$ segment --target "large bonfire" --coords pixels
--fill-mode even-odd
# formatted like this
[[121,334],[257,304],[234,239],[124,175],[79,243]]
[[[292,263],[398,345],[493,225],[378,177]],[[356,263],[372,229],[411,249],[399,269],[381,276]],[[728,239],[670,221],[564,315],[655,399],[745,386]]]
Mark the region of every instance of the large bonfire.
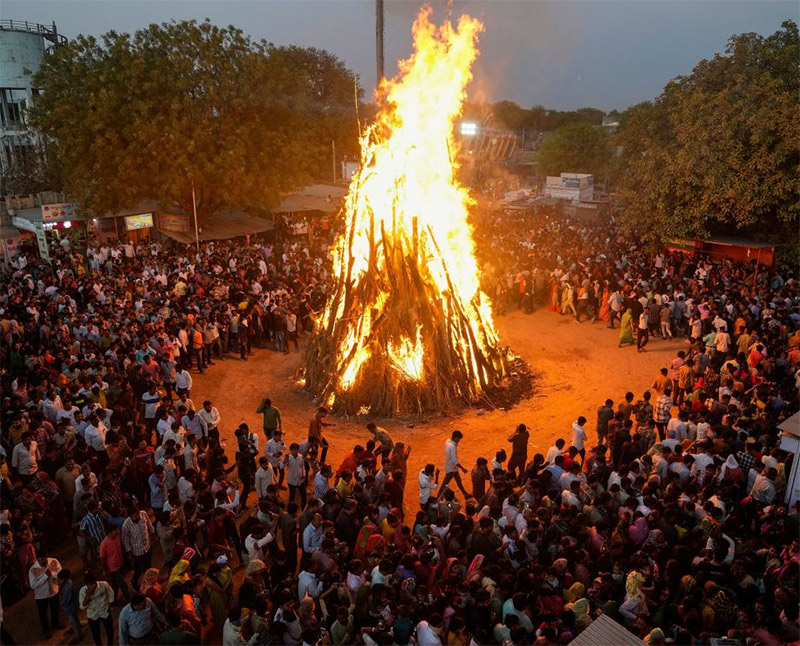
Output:
[[450,409],[455,402],[475,403],[487,399],[508,374],[508,359],[494,328],[489,299],[481,292],[470,227],[467,218],[471,198],[455,178],[453,123],[460,113],[477,51],[476,41],[483,24],[465,15],[454,26],[447,21],[440,28],[430,23],[430,9],[424,9],[414,24],[414,53],[399,65],[399,75],[381,86],[382,107],[375,123],[361,135],[361,169],[352,182],[344,205],[345,229],[334,246],[335,287],[319,320],[306,362],[306,386],[321,402],[341,413],[385,416]]

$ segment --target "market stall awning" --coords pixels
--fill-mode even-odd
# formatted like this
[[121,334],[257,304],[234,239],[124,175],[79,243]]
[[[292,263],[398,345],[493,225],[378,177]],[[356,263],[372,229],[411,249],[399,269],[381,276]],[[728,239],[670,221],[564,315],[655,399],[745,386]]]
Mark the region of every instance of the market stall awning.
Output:
[[[256,217],[241,211],[231,211],[229,212],[221,212],[213,216],[200,227],[200,241],[222,240],[265,232],[274,229],[273,221]],[[167,231],[159,229],[160,233],[182,243],[195,243],[195,236],[193,231],[183,232]]]
[[620,624],[605,614],[601,614],[582,632],[573,640],[569,642],[569,646],[643,646],[644,642]]
[[328,213],[334,213],[340,210],[342,201],[347,193],[347,187],[330,184],[314,184],[306,187],[292,194],[285,197],[279,205],[271,210],[276,213],[283,213],[313,211],[320,211]]

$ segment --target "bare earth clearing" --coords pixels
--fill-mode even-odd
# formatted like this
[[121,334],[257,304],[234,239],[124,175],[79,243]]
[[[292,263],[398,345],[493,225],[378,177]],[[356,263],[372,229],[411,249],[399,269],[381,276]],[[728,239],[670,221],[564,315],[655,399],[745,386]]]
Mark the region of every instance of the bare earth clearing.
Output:
[[[434,462],[441,468],[444,460],[444,442],[455,428],[462,430],[465,436],[459,446],[461,463],[470,469],[478,456],[493,457],[493,451],[503,447],[510,448],[506,440],[518,423],[525,423],[531,431],[530,457],[537,452],[545,452],[558,436],[571,440],[571,423],[581,414],[587,418],[591,445],[595,444],[595,412],[608,396],[619,402],[630,388],[637,397],[650,386],[660,367],[665,366],[685,342],[651,340],[645,354],[638,354],[634,347],[617,348],[617,330],[610,331],[604,322],[578,324],[572,318],[541,310],[531,315],[516,312],[496,320],[501,338],[538,373],[532,397],[508,411],[468,409],[454,416],[432,416],[424,420],[375,420],[389,431],[395,441],[402,441],[413,446],[409,462],[409,482],[406,493],[406,510],[416,510],[416,475],[426,462]],[[192,397],[198,407],[204,399],[210,399],[219,409],[222,419],[222,434],[232,446],[234,429],[243,421],[253,430],[261,431],[261,420],[255,411],[263,396],[269,396],[281,412],[286,444],[304,439],[314,407],[310,396],[296,385],[294,376],[303,361],[305,343],[301,340],[301,349],[286,355],[258,350],[244,363],[234,359],[219,362],[205,375],[195,375]],[[335,425],[325,430],[331,446],[328,460],[335,468],[354,444],[365,442],[370,436],[364,427],[369,418],[330,418]]]

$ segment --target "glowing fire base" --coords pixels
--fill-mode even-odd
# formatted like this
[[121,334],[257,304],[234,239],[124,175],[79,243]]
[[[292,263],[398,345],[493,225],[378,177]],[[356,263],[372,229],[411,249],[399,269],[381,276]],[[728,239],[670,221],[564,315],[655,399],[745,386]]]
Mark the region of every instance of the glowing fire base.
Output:
[[423,10],[414,26],[415,50],[409,59],[400,63],[400,78],[381,85],[382,108],[375,123],[361,138],[361,169],[352,182],[344,208],[345,228],[334,248],[334,288],[319,321],[306,361],[305,386],[322,403],[341,413],[382,416],[450,410],[457,403],[486,403],[509,375],[509,357],[495,333],[489,300],[481,291],[467,212],[472,199],[455,179],[453,124],[461,109],[477,50],[475,43],[482,25],[472,18],[462,17],[455,28],[448,22],[438,29],[429,22],[430,10]]

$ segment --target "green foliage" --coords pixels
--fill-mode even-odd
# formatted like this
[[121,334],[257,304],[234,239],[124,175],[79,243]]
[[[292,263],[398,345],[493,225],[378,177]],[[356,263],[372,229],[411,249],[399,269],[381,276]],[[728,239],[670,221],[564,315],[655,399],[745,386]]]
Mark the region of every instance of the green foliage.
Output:
[[602,180],[606,177],[609,163],[614,154],[609,135],[600,128],[581,122],[575,122],[560,127],[545,139],[537,153],[537,165],[540,173],[548,175],[557,175],[562,172],[589,173],[595,175],[596,179]]
[[198,218],[202,220],[224,207],[263,210],[278,201],[282,192],[294,189],[331,167],[331,139],[341,153],[356,149],[355,77],[332,55],[320,50],[255,43],[234,27],[218,28],[207,21],[154,24],[131,35],[112,31],[100,38],[80,37],[48,54],[36,78],[43,92],[32,113],[32,124],[56,144],[63,165],[67,189],[78,194],[90,212],[118,209],[145,199],[156,199],[166,207],[176,205],[190,213],[192,181],[197,195]]
[[690,75],[673,79],[654,102],[635,106],[624,115],[616,141],[624,150],[616,178],[619,194],[625,204],[626,226],[653,237],[704,236],[715,230],[733,230],[762,237],[796,236],[800,206],[800,120],[800,40],[796,23],[787,20],[779,31],[767,38],[750,32],[730,38],[725,54],[699,62]]

